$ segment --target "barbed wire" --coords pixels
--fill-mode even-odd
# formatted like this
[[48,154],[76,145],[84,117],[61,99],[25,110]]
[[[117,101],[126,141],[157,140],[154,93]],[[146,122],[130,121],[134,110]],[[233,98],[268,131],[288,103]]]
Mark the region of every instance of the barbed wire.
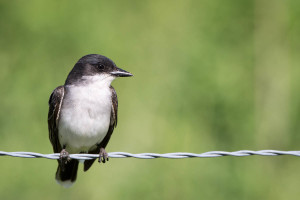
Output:
[[[251,156],[255,155],[264,156],[276,156],[283,155],[300,156],[300,151],[290,151],[268,150],[261,150],[257,151],[247,150],[240,150],[232,152],[222,151],[212,151],[198,154],[194,153],[181,152],[167,153],[162,154],[154,153],[141,153],[135,154],[124,152],[112,152],[108,153],[110,158],[129,158],[129,157],[143,159],[168,158],[171,159],[196,158],[209,158],[227,156],[235,156],[239,157],[244,156]],[[27,158],[38,158],[55,159],[59,159],[60,153],[48,154],[44,154],[32,152],[8,152],[0,151],[0,156],[7,156]],[[70,154],[70,159],[85,160],[89,160],[98,158],[100,156],[97,154]]]

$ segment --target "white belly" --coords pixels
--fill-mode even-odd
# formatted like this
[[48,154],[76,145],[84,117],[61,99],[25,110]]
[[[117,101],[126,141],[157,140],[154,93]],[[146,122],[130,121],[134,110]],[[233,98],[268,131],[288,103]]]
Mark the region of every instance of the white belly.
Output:
[[111,100],[111,92],[109,87],[91,83],[84,86],[67,86],[66,91],[61,110],[59,125],[59,138],[61,146],[66,145],[66,150],[70,153],[86,152],[90,149],[93,148],[103,140],[107,133],[109,127],[112,103]]

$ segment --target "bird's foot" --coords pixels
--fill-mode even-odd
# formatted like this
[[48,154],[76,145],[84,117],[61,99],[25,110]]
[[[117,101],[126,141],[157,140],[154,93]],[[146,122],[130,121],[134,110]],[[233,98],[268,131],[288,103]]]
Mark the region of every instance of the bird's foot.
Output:
[[60,152],[60,154],[59,158],[62,169],[62,171],[64,171],[65,165],[66,164],[71,160],[69,156],[69,154],[65,149],[61,149],[63,150]]
[[107,152],[106,152],[104,148],[101,147],[100,149],[99,158],[98,162],[101,163],[101,162],[106,163],[104,162],[109,161],[109,157]]

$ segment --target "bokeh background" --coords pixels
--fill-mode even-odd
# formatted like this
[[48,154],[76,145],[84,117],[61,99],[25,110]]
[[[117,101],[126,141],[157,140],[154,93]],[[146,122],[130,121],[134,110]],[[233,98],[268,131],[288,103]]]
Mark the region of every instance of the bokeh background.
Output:
[[[109,152],[122,151],[134,153],[147,152],[163,153],[172,152],[193,152],[198,153],[216,150],[232,151],[246,149],[255,150],[266,149],[289,150],[300,150],[300,55],[300,3],[296,0],[244,0],[226,0],[139,1],[135,0],[121,1],[47,1],[31,0],[27,1],[0,1],[0,151],[28,151],[52,154],[52,148],[48,139],[47,118],[49,95],[56,86],[63,84],[68,73],[81,56],[92,53],[102,54],[112,59],[120,67],[133,73],[134,77],[113,81],[119,100],[119,123],[107,148]],[[109,163],[104,165],[95,164],[87,173],[83,173],[80,165],[77,183],[67,190],[56,184],[54,178],[57,162],[52,160],[0,157],[0,199],[73,199],[263,199],[298,199],[300,195],[300,159],[292,156],[270,157],[251,156],[177,160],[165,159],[144,160],[134,159],[111,159]]]

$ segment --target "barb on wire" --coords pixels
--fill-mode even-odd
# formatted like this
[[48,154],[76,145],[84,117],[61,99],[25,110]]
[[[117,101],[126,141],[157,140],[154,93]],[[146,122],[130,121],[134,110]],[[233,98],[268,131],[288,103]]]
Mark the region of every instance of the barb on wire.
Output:
[[[283,155],[300,156],[300,151],[289,151],[267,150],[254,151],[250,150],[241,150],[239,151],[230,152],[222,151],[212,151],[198,154],[194,153],[179,152],[159,154],[155,153],[141,153],[135,154],[123,152],[112,152],[108,154],[110,158],[130,158],[128,157],[143,159],[166,158],[172,159],[193,158],[208,158],[212,157],[233,156],[238,156],[236,157],[247,156],[257,155],[264,156],[276,156]],[[49,154],[44,154],[32,152],[8,152],[0,151],[0,156],[7,156],[27,158],[40,158],[55,159],[59,159],[59,153]],[[70,158],[80,160],[89,160],[94,159],[100,156],[97,154],[70,154]]]

